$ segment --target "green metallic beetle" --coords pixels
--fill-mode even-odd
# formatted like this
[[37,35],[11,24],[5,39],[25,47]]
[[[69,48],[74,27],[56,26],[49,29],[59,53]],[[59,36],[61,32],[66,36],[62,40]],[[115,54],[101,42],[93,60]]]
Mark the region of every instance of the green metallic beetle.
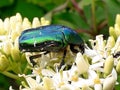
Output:
[[[80,52],[73,47],[78,46],[82,54],[83,52],[84,54],[84,43],[83,41],[77,32],[76,32],[70,28],[65,26],[57,25],[46,25],[48,26],[43,26],[36,28],[29,29],[22,32],[20,37],[19,38],[19,48],[21,51],[28,52],[46,52],[43,54],[46,54],[50,52],[56,52],[63,51],[64,53],[63,52],[63,57],[61,62],[60,67],[64,64],[64,60],[66,55],[67,46],[70,45],[70,47],[71,51],[75,53]],[[40,57],[41,56],[40,54],[38,55],[30,56],[30,60],[34,67],[35,63],[36,64],[33,59]]]

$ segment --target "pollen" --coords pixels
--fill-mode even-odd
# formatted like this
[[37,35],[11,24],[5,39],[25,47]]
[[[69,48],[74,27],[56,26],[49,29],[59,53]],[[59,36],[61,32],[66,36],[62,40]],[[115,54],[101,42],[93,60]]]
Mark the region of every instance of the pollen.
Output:
[[101,83],[99,77],[96,77],[94,80],[94,84],[100,84]]
[[60,82],[58,86],[60,87],[64,85],[65,83],[64,82]]
[[71,81],[73,81],[77,82],[78,80],[78,75],[74,75],[71,77]]

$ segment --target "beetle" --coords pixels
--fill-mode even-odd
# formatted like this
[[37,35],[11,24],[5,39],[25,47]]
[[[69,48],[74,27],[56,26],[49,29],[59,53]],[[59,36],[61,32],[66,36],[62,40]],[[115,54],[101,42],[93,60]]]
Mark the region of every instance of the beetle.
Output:
[[[76,49],[75,46],[78,46],[82,54],[83,52],[84,54],[84,42],[77,32],[76,32],[70,28],[66,26],[58,25],[45,25],[47,26],[42,26],[35,28],[28,29],[23,31],[19,37],[19,50],[25,52],[44,52],[44,54],[46,54],[50,52],[58,52],[63,50],[63,56],[59,67],[61,68],[62,64],[63,66],[65,62],[64,61],[66,54],[68,44],[70,46],[70,50],[75,53],[79,52],[80,51]],[[37,58],[41,56],[41,54],[37,54],[39,55],[34,55],[29,57],[31,62],[33,65],[34,66],[36,64],[33,59]]]

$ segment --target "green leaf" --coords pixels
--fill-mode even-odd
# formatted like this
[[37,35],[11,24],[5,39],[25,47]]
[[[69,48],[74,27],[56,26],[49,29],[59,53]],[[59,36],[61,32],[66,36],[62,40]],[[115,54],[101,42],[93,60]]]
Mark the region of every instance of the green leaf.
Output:
[[14,10],[15,14],[16,12],[20,12],[23,17],[26,17],[30,19],[31,20],[35,17],[42,17],[42,16],[44,13],[43,9],[39,7],[38,6],[31,3],[29,3],[23,0],[18,0],[16,4],[16,6]]
[[8,6],[12,4],[14,0],[0,0],[0,8],[3,7]]
[[[115,85],[115,90],[120,90],[120,85],[118,84],[119,85]],[[120,82],[120,75],[118,75],[118,80],[117,80],[119,84]]]
[[[63,13],[57,14],[54,16],[53,17],[53,23],[59,22],[59,24],[63,24],[62,25],[64,24],[60,22],[58,21],[65,21],[69,22],[69,26],[71,22],[71,26],[69,27],[73,27],[74,26],[74,28],[77,28],[88,29],[89,26],[88,25],[79,15],[78,13],[72,12],[65,12]],[[66,25],[65,23],[64,25]],[[72,24],[73,24],[73,25],[72,25]]]
[[101,0],[97,0],[96,3],[96,12],[95,10],[96,15],[94,16],[96,16],[96,20],[97,24],[98,24],[106,19],[107,19],[106,14],[106,10],[104,2]]
[[56,7],[59,6],[59,5],[64,3],[66,1],[64,0],[27,0],[27,1],[35,4],[43,8],[45,8],[43,9],[47,11],[51,10]]
[[104,0],[106,4],[107,11],[105,12],[108,12],[108,24],[111,26],[113,26],[115,22],[116,14],[120,14],[120,2],[116,0]]
[[86,6],[90,5],[92,1],[90,0],[81,0],[78,4],[81,9],[85,8],[83,7]]
[[4,75],[3,76],[0,72],[0,90],[8,90],[8,89],[10,85],[9,79],[10,81],[10,79]]

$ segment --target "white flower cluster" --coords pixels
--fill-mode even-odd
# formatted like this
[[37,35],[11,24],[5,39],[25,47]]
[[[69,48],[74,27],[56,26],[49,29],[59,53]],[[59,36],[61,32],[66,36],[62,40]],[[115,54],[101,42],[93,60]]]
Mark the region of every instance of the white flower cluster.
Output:
[[[8,76],[11,75],[10,77],[17,79],[13,77],[17,74],[19,74],[19,77],[24,77],[26,81],[20,82],[23,84],[20,86],[20,90],[113,90],[115,86],[119,84],[119,82],[117,82],[118,75],[120,74],[120,27],[120,15],[117,15],[116,20],[115,26],[114,27],[110,27],[109,31],[110,35],[107,40],[103,40],[103,35],[97,35],[95,40],[90,40],[91,44],[91,48],[86,45],[85,46],[85,52],[82,56],[82,54],[78,52],[75,59],[74,56],[69,56],[72,55],[71,50],[67,56],[68,61],[74,59],[74,62],[69,70],[67,70],[61,69],[59,72],[57,67],[56,70],[49,68],[43,69],[45,64],[50,59],[43,55],[41,58],[40,67],[35,67],[31,69],[33,69],[33,73],[28,75],[25,75],[22,71],[20,67],[22,67],[20,63],[23,63],[19,61],[21,60],[22,62],[23,57],[18,48],[18,44],[17,39],[20,34],[23,30],[49,24],[50,23],[43,18],[42,17],[40,21],[38,18],[34,18],[32,23],[26,18],[22,19],[21,15],[18,12],[16,15],[9,18],[6,18],[3,22],[0,18],[0,42],[1,40],[0,47],[0,72]],[[11,69],[15,74],[15,75],[10,74]],[[9,90],[15,90],[10,87]],[[58,53],[55,57],[59,55],[62,55]],[[18,73],[23,73],[22,75]],[[42,69],[41,65],[43,65]],[[26,67],[28,70],[27,66]]]
[[28,69],[27,67],[28,67],[26,59],[25,54],[20,52],[19,50],[18,43],[18,38],[22,31],[29,28],[32,28],[45,25],[49,25],[47,24],[51,23],[43,18],[40,19],[36,17],[34,18],[33,19],[32,23],[28,20],[29,19],[25,17],[23,20],[21,16],[18,12],[15,16],[11,16],[10,18],[5,18],[5,20],[0,19],[0,73],[1,73],[11,78],[15,79],[20,80],[18,76],[19,73],[24,73],[25,75]]
[[[39,70],[41,69],[36,68],[33,70],[33,74],[31,75],[22,75],[26,80],[29,86],[30,87],[22,88],[20,89],[23,90],[58,90],[113,90],[114,86],[118,83],[116,82],[117,78],[117,73],[114,67],[113,57],[111,56],[109,56],[105,59],[98,53],[94,50],[86,50],[86,55],[88,55],[90,59],[91,57],[91,64],[87,62],[89,61],[80,53],[78,53],[76,58],[75,61],[76,64],[73,64],[70,70],[65,70],[67,71],[62,70],[58,72],[55,72],[49,69],[45,69]],[[36,79],[31,78],[33,77],[36,77]],[[105,77],[104,74],[107,74]],[[87,53],[91,53],[89,54],[87,54]],[[42,75],[39,74],[41,73]],[[94,57],[93,55],[94,53]],[[91,55],[93,56],[90,56]]]
[[[90,40],[92,48],[90,48],[86,45],[85,53],[82,55],[81,53],[77,53],[77,55],[75,59],[75,61],[72,66],[71,69],[67,70],[63,70],[57,71],[59,70],[54,71],[50,69],[42,69],[38,67],[33,69],[33,73],[30,75],[20,75],[20,77],[24,77],[26,79],[28,86],[24,83],[23,82],[23,86],[26,88],[20,87],[20,90],[113,90],[115,86],[119,84],[117,81],[118,75],[120,72],[120,51],[120,33],[117,32],[120,32],[120,15],[117,15],[115,27],[116,28],[110,27],[110,35],[107,40],[105,40],[103,39],[103,35],[97,35],[95,40]],[[35,78],[37,79],[33,79],[33,77]],[[44,61],[44,58],[43,59]]]

